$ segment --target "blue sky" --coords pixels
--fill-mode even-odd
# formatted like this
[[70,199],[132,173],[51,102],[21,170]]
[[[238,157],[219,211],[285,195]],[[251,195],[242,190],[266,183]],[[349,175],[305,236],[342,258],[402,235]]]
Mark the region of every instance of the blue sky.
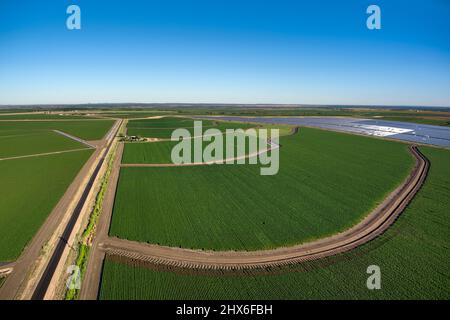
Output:
[[[278,103],[450,106],[450,1],[446,0],[382,0],[308,1],[260,0],[148,1],[60,0],[56,1],[0,0],[0,104],[134,102]],[[81,7],[82,30],[69,31],[66,27],[66,9],[72,3]],[[382,15],[382,30],[366,29],[366,8],[371,4],[380,5]]]

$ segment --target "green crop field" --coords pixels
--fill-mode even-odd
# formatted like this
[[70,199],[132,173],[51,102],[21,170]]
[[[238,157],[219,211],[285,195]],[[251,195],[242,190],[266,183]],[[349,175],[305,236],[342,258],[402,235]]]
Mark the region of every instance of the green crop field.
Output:
[[[173,114],[175,112],[165,110],[145,111],[131,111],[124,110],[120,111],[111,112],[113,111],[102,112],[99,112],[98,115],[104,117],[118,118],[129,119],[142,118],[158,116],[167,115]],[[97,114],[97,112],[92,114]]]
[[87,117],[83,115],[53,114],[42,114],[44,113],[34,114],[27,113],[25,114],[10,114],[12,115],[4,114],[0,114],[0,120],[29,120],[27,119],[34,120],[49,120],[70,119],[93,119],[93,117]]
[[305,128],[301,128],[299,134],[281,138],[280,169],[276,176],[260,176],[260,165],[215,165],[196,167],[140,168],[122,168],[114,208],[110,235],[128,239],[179,247],[224,250],[228,249],[251,250],[296,244],[344,230],[357,222],[372,209],[407,176],[413,165],[413,160],[404,144],[364,137]]
[[86,140],[101,140],[112,126],[114,122],[113,120],[73,120],[55,121],[50,120],[46,121],[0,121],[0,136],[9,135],[14,135],[20,132],[27,133],[38,131],[43,131],[58,130],[80,138]]
[[[13,260],[18,257],[24,247],[31,239],[63,194],[92,152],[87,146],[53,131],[58,130],[88,140],[94,140],[101,139],[112,126],[113,121],[107,120],[80,120],[60,121],[46,120],[44,121],[0,121],[0,191],[1,195],[0,200],[0,262]],[[72,151],[67,153],[44,155],[29,158],[7,159],[16,157],[27,156],[60,151]],[[44,115],[35,115],[39,117]]]
[[[160,142],[155,142],[147,143],[149,142],[137,143],[126,143],[122,160],[122,163],[172,163],[171,156],[172,149],[180,142],[176,141],[162,141]],[[221,123],[214,127],[225,133],[227,129],[240,128],[241,123]],[[203,141],[205,138],[195,138],[190,141],[191,145],[191,152],[193,155],[194,149],[194,144],[199,141],[202,145],[202,149],[212,142],[208,141]],[[290,132],[291,128],[286,126],[267,126],[268,129],[279,129],[281,134],[287,135]],[[223,155],[226,159],[226,145],[224,145]],[[243,130],[247,130],[250,125],[244,125]],[[226,139],[226,135],[223,135],[222,138],[225,143]],[[246,138],[246,150],[248,150],[248,141]],[[215,140],[217,137],[211,137],[210,140]],[[237,153],[237,147],[235,147],[235,156]],[[262,145],[262,147],[267,148],[266,144]],[[240,136],[239,132],[236,136]],[[255,129],[259,131],[259,128]]]
[[92,153],[92,150],[84,150],[75,152],[3,161],[0,161],[0,246],[0,262],[11,261],[18,257],[23,249],[37,231],[53,208],[62,196],[82,166]]
[[[180,142],[174,141],[162,141],[164,142],[138,143],[126,143],[122,159],[122,163],[127,164],[131,163],[148,164],[156,163],[159,164],[163,163],[164,164],[172,163],[171,155],[172,149]],[[194,147],[197,142],[202,146],[202,150],[211,142],[203,141],[203,137],[189,140],[191,147],[191,158],[193,162]],[[231,158],[247,154],[249,142],[247,138],[245,141],[246,145],[245,149],[245,153],[238,155],[237,146],[235,144],[234,153],[229,157]],[[266,141],[261,140],[261,142],[257,141],[259,144],[259,148],[268,148]],[[226,145],[224,142],[223,153],[223,159],[227,159],[226,149]],[[225,142],[225,136],[222,136]],[[240,134],[236,135],[240,137]]]
[[[450,273],[450,257],[448,232],[450,225],[450,192],[450,151],[424,147],[420,148],[432,163],[430,173],[425,184],[416,197],[399,219],[384,235],[358,249],[340,256],[278,270],[272,275],[253,274],[239,275],[222,275],[182,274],[169,271],[155,271],[141,267],[133,267],[108,260],[105,262],[100,293],[100,299],[441,299],[446,300],[450,299],[450,281],[448,277]],[[368,290],[366,286],[367,275],[366,270],[369,265],[378,265],[381,269],[381,290]]]
[[[147,119],[131,120],[127,123],[129,128],[136,127],[141,128],[139,127],[150,128],[170,128],[189,127],[193,127],[194,119],[189,118],[175,117],[162,117],[164,118],[152,119]],[[212,121],[205,121],[203,125],[212,125]]]
[[0,135],[0,159],[3,158],[21,156],[44,153],[68,150],[87,148],[87,146],[74,140],[52,131],[36,131],[34,132],[18,132],[15,134]]
[[222,122],[210,120],[198,120],[183,118],[163,117],[165,118],[156,119],[134,120],[130,121],[127,126],[128,127],[127,134],[131,136],[132,135],[146,137],[166,139],[170,138],[173,131],[178,128],[185,128],[189,131],[191,135],[194,135],[194,121],[201,121],[203,130],[204,131],[210,128],[215,128],[223,131],[229,128],[240,128],[245,129],[258,126],[257,125],[232,122]]

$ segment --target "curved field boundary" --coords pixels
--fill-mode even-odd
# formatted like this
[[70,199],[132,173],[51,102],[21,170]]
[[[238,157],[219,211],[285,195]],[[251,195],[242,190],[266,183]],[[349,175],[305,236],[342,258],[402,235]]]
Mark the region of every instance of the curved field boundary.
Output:
[[[141,138],[146,139],[145,141],[131,142],[126,141],[123,143],[135,143],[133,144],[140,143],[149,143],[177,141],[179,140],[173,140],[170,138],[163,138],[147,137],[143,137]],[[212,137],[226,134],[226,132],[222,132],[220,133],[203,135],[187,137],[184,137],[183,140],[189,140],[206,137]],[[251,127],[244,130],[253,129],[257,129],[261,127],[257,126],[255,127]],[[175,129],[184,129],[195,128],[193,127],[184,127],[180,128],[174,128]],[[132,127],[130,128],[126,128],[129,129],[136,129]],[[218,128],[216,127],[207,127],[209,128]],[[168,128],[168,129],[172,129],[172,128]],[[162,128],[165,129],[167,128]]]
[[108,255],[117,256],[129,259],[176,267],[217,270],[253,269],[280,266],[314,260],[342,253],[356,248],[376,238],[388,229],[395,221],[407,206],[421,187],[426,178],[430,164],[426,157],[420,153],[416,146],[412,146],[408,148],[416,160],[415,167],[402,185],[392,192],[384,201],[359,223],[346,231],[335,235],[296,246],[265,250],[247,252],[241,251],[206,251],[185,249],[147,244],[115,238],[107,238],[100,246]]
[[225,164],[229,162],[234,161],[250,158],[254,157],[267,152],[280,148],[280,145],[275,143],[271,141],[268,141],[269,148],[264,149],[250,154],[234,157],[223,159],[224,160],[201,162],[196,162],[179,164],[169,163],[151,163],[145,164],[147,163],[139,164],[141,163],[129,164],[121,164],[120,167],[165,167],[188,166],[200,166],[216,164]]

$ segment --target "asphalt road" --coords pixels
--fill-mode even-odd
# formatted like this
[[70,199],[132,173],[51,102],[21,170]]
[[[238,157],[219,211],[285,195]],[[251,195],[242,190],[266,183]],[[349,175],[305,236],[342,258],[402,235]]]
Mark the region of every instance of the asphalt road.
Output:
[[114,136],[120,126],[119,124],[115,129],[115,133],[111,132],[106,139],[110,139],[108,143],[107,148],[97,165],[89,180],[89,181],[84,190],[82,195],[77,204],[65,228],[63,233],[60,237],[51,257],[41,278],[40,279],[32,296],[32,300],[40,300],[44,299],[46,293],[62,255],[67,244],[67,240],[70,236],[88,196],[93,186],[101,167],[105,160],[113,141]]

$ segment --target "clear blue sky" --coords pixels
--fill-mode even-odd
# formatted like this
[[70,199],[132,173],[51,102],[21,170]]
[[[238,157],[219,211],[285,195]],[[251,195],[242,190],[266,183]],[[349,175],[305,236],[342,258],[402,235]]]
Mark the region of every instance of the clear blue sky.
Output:
[[[372,0],[314,1],[254,0],[154,1],[74,0],[70,1],[0,0],[0,104],[127,102],[214,102],[237,103],[372,104],[397,105],[431,105],[450,106],[450,0]],[[66,30],[66,7],[71,4],[79,4],[82,14],[82,29],[77,31]],[[382,30],[371,31],[366,28],[366,8],[371,4],[378,4],[382,11]]]

